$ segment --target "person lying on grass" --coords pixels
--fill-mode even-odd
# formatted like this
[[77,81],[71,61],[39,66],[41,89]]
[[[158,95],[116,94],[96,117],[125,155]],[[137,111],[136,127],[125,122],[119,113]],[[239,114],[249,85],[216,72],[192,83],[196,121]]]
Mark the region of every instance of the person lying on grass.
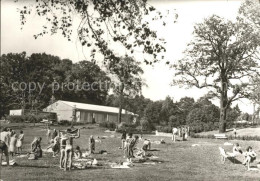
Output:
[[252,163],[255,159],[256,161],[256,157],[257,155],[253,150],[251,146],[249,146],[246,150],[245,154],[243,155],[245,155],[245,159],[243,163],[242,164],[246,166],[247,165],[249,171],[250,167],[250,163]]
[[63,138],[64,139],[66,140],[65,152],[64,161],[64,170],[65,172],[68,168],[70,170],[72,166],[73,149],[73,139],[79,138],[80,136],[80,129],[78,129],[76,134],[74,134],[75,131],[70,130],[72,129],[67,129],[66,133]]

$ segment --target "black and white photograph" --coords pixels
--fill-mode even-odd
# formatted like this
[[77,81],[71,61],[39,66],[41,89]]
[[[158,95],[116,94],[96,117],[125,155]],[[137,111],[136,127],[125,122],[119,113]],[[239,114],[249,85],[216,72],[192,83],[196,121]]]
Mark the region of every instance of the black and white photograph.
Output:
[[0,181],[55,181],[59,180],[78,181],[162,181],[166,180],[191,181],[260,181],[260,0],[0,0],[1,17],[0,92]]

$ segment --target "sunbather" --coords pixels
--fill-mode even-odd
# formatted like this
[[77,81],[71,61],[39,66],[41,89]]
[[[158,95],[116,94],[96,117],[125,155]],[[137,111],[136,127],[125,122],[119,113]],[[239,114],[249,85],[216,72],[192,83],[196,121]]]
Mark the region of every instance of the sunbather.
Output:
[[82,157],[82,153],[79,146],[76,146],[76,148],[74,152],[74,155],[75,159],[81,159]]
[[250,167],[250,163],[252,163],[255,159],[256,161],[256,157],[257,155],[253,150],[251,146],[249,146],[246,150],[245,154],[243,155],[245,155],[245,159],[243,163],[243,165],[247,166],[245,165],[247,165],[249,171]]

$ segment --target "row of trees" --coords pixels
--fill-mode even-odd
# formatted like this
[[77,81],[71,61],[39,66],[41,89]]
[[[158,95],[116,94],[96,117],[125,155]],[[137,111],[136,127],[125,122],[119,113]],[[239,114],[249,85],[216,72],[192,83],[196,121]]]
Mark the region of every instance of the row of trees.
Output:
[[[112,71],[108,72],[101,70],[99,66],[89,61],[81,61],[77,63],[72,63],[72,61],[67,59],[62,60],[58,57],[45,54],[33,54],[29,56],[24,52],[19,54],[5,54],[0,57],[1,65],[5,67],[1,73],[1,95],[2,115],[7,114],[9,109],[22,109],[40,110],[48,105],[57,99],[78,102],[97,104],[118,107],[120,113],[123,108],[139,115],[139,119],[148,122],[151,128],[158,125],[164,126],[175,127],[183,125],[189,125],[197,131],[210,130],[215,129],[219,125],[220,109],[212,103],[207,96],[201,98],[196,101],[193,98],[185,97],[176,102],[168,96],[164,101],[152,101],[139,94],[143,83],[141,78],[142,70],[139,65],[132,58],[127,57],[112,70],[116,76],[111,76]],[[241,112],[237,106],[234,108],[229,108],[227,114],[227,125],[230,127],[239,116]],[[82,88],[84,82],[90,83],[107,83],[108,87],[100,84],[102,87],[97,87],[86,89]],[[250,115],[243,115],[243,119],[248,120]],[[36,87],[33,86],[29,83],[36,83]],[[114,82],[115,87],[109,87]],[[107,94],[112,90],[114,94]],[[119,113],[119,122],[121,122],[121,118]],[[72,84],[75,89],[70,89]],[[111,78],[117,78],[112,82]],[[20,83],[26,83],[19,87]]]
[[108,90],[102,89],[98,89],[94,91],[90,88],[87,92],[81,89],[76,89],[71,90],[68,83],[76,85],[83,82],[92,83],[96,81],[110,81],[110,79],[105,72],[100,69],[100,67],[88,61],[83,61],[73,64],[71,60],[67,59],[61,60],[59,57],[45,54],[32,54],[31,56],[27,56],[25,52],[20,53],[11,53],[2,55],[0,58],[2,70],[0,73],[1,79],[1,97],[0,99],[2,107],[1,111],[1,116],[8,113],[8,109],[14,109],[18,108],[27,109],[41,109],[49,104],[52,98],[74,101],[78,101],[99,104],[104,103]]
[[[124,57],[120,63],[116,65],[108,72],[103,71],[98,65],[90,61],[82,61],[75,63],[68,59],[60,59],[59,57],[45,54],[34,54],[27,56],[25,52],[20,53],[11,53],[2,55],[0,59],[2,70],[0,73],[1,81],[1,92],[0,96],[1,112],[0,116],[7,114],[9,109],[21,109],[40,110],[56,100],[63,100],[87,103],[97,104],[101,105],[105,104],[107,97],[109,91],[113,91],[119,101],[119,114],[121,114],[124,97],[133,96],[140,92],[142,85],[142,81],[140,77],[142,70],[139,66],[139,64],[130,57]],[[119,116],[119,123],[121,120],[121,116]]]
[[[220,102],[219,127],[220,132],[225,132],[227,124],[227,118],[230,107],[233,102],[242,98],[251,98],[256,89],[256,79],[259,79],[259,61],[258,55],[260,43],[259,27],[260,17],[259,11],[260,3],[258,0],[246,0],[241,7],[236,21],[229,21],[215,15],[206,19],[204,22],[195,25],[194,36],[185,53],[185,57],[172,65],[176,74],[174,78],[173,84],[190,87],[206,88],[210,90],[209,96],[219,98]],[[149,21],[145,20],[154,13],[157,17],[151,16],[155,19],[162,19],[164,17],[161,12],[155,11],[155,8],[149,5],[146,0],[107,1],[97,2],[95,0],[77,1],[72,0],[64,1],[50,1],[36,0],[25,6],[20,10],[21,24],[23,25],[32,13],[45,18],[48,26],[44,25],[42,32],[34,36],[37,38],[49,33],[53,34],[60,33],[70,41],[73,29],[74,22],[72,20],[74,15],[78,15],[81,21],[77,29],[78,38],[81,43],[91,55],[94,58],[97,52],[104,56],[104,64],[109,63],[112,71],[114,66],[119,74],[125,71],[118,71],[115,65],[124,60],[117,56],[113,48],[116,42],[126,49],[126,55],[137,51],[142,51],[146,57],[143,62],[150,64],[164,58],[165,49],[163,40],[157,37],[157,33],[150,28]],[[123,104],[122,97],[124,97],[121,90],[120,106]],[[259,100],[254,94],[254,100]]]

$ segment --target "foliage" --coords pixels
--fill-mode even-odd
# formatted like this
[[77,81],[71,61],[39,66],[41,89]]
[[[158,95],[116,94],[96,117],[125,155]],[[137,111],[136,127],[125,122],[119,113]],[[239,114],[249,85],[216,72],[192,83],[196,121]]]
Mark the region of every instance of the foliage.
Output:
[[[66,59],[62,60],[58,57],[42,53],[44,54],[35,53],[28,57],[25,52],[20,53],[10,53],[1,55],[0,59],[1,67],[6,67],[0,71],[1,83],[0,103],[2,105],[0,118],[3,114],[8,114],[8,110],[13,109],[23,109],[38,110],[43,108],[50,104],[50,99],[53,98],[60,100],[91,103],[96,104],[100,104],[104,103],[109,89],[100,89],[99,87],[94,90],[89,87],[83,87],[84,83],[88,83],[88,85],[92,85],[92,83],[101,81],[103,83],[107,82],[109,84],[110,80],[106,73],[100,69],[97,65],[87,61],[83,61],[73,64],[71,60]],[[69,84],[75,87],[70,88]]]
[[116,123],[112,122],[103,122],[99,123],[100,128],[101,127],[108,128],[110,130],[115,130],[116,128]]
[[[156,31],[152,30],[149,24],[149,19],[154,19],[162,20],[164,15],[148,4],[146,0],[138,0],[134,1],[130,0],[121,1],[113,0],[103,1],[87,0],[83,1],[79,0],[68,0],[64,1],[56,0],[47,1],[43,0],[34,0],[24,6],[20,11],[21,25],[24,25],[29,19],[27,18],[33,14],[46,20],[46,22],[43,26],[43,31],[33,36],[36,38],[49,34],[54,34],[58,33],[63,35],[68,41],[72,40],[73,32],[76,31],[78,41],[79,41],[84,48],[85,46],[93,59],[94,59],[98,51],[104,56],[104,61],[114,61],[118,63],[120,59],[114,51],[115,51],[114,47],[123,46],[126,52],[133,53],[138,49],[138,50],[153,57],[149,60],[145,59],[146,64],[155,62],[163,58],[163,56],[158,57],[159,53],[166,51],[163,44],[166,43],[157,37]],[[78,19],[80,23],[77,23],[78,21],[72,21]],[[160,22],[164,25],[165,25],[165,22]]]
[[152,124],[159,124],[161,120],[160,117],[160,112],[162,107],[162,103],[158,101],[154,102],[152,102],[148,104],[144,112],[144,115],[148,122]]
[[172,133],[172,127],[170,126],[156,126],[155,128],[158,132],[171,133]]
[[224,132],[226,128],[226,117],[227,109],[230,107],[231,103],[241,98],[249,97],[251,91],[247,88],[253,83],[248,82],[249,77],[257,77],[259,74],[259,65],[255,57],[258,51],[260,39],[259,31],[255,31],[254,27],[250,24],[244,21],[239,21],[234,22],[227,20],[215,15],[214,15],[204,20],[204,22],[196,24],[194,28],[194,39],[188,44],[188,48],[185,52],[185,57],[172,66],[176,72],[173,84],[178,85],[185,86],[189,88],[194,86],[200,89],[206,88],[210,89],[209,95],[211,98],[216,97],[220,99],[220,124],[219,128],[220,132]]
[[27,115],[23,115],[17,116],[15,115],[11,116],[7,116],[7,120],[11,122],[12,123],[22,123],[26,122],[33,123],[38,123],[44,119],[46,117],[42,115],[37,115],[29,114]]
[[260,13],[259,8],[260,10],[260,4],[259,0],[247,0],[245,1],[244,1],[239,10],[239,14],[241,19],[251,21],[249,22],[257,27],[255,28],[260,28]]
[[[255,141],[260,141],[260,137],[258,136],[236,136],[236,137],[231,135],[227,135],[228,138],[226,139],[231,140],[240,140]],[[213,134],[203,135],[199,134],[195,134],[193,131],[191,134],[192,139],[193,138],[202,138],[211,139],[215,139],[215,136]]]
[[187,124],[190,126],[191,130],[197,133],[198,132],[215,130],[217,128],[219,120],[219,108],[214,105],[211,102],[211,105],[201,105],[201,107],[199,108],[195,108],[191,111],[189,113],[187,117]]
[[145,131],[149,131],[153,130],[153,125],[150,123],[145,119],[141,119],[140,123],[141,127],[142,130]]
[[119,113],[118,120],[119,124],[121,122],[122,108],[125,103],[126,99],[125,98],[133,97],[141,93],[142,87],[145,84],[142,80],[141,76],[143,72],[142,68],[140,67],[140,63],[134,60],[134,58],[126,56],[127,57],[121,58],[120,62],[115,63],[113,62],[109,62],[109,68],[112,74],[116,76],[118,82],[115,82],[114,86],[110,87],[113,91],[115,95],[117,95],[119,106]]

